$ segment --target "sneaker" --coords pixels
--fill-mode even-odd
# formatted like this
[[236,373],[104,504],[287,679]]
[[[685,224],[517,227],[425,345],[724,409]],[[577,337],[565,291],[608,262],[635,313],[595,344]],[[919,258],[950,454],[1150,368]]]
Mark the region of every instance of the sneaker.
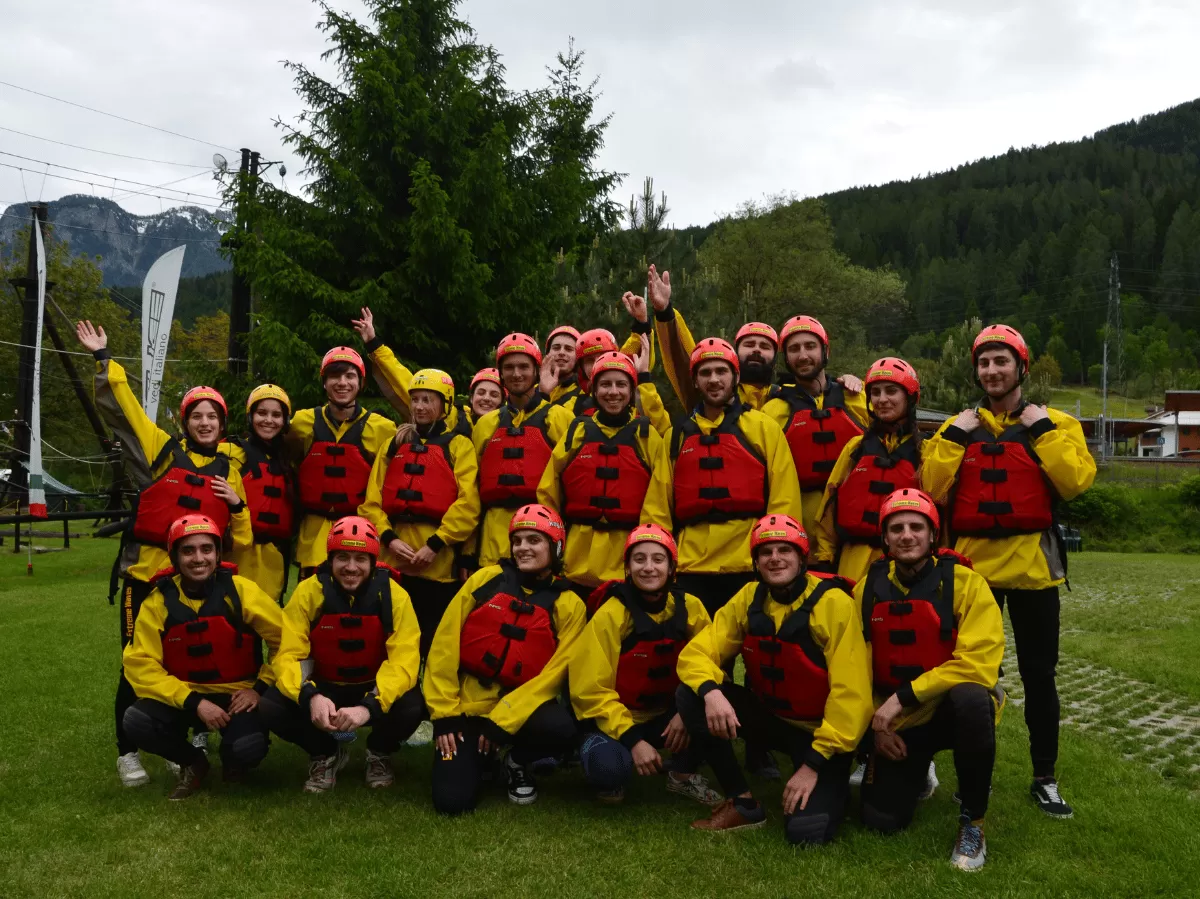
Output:
[[1052,777],[1045,779],[1036,779],[1031,783],[1030,794],[1038,807],[1044,814],[1057,819],[1069,819],[1073,817],[1073,809],[1061,796],[1056,780]]
[[724,800],[722,794],[712,788],[704,777],[699,774],[677,774],[673,772],[668,772],[667,779],[667,790],[710,806],[716,806]]
[[333,755],[313,758],[310,765],[308,778],[303,787],[304,793],[318,794],[331,791],[336,783],[336,773],[348,764],[349,754],[345,748],[339,746],[337,752]]
[[200,789],[210,768],[209,764],[206,758],[191,765],[182,768],[179,780],[176,785],[168,796],[169,801],[179,801],[186,800]]
[[391,759],[389,755],[374,752],[368,749],[366,759],[366,771],[365,780],[367,787],[375,789],[390,787],[394,783],[395,777]]
[[516,764],[509,755],[505,761],[508,786],[508,797],[511,802],[520,805],[528,805],[534,803],[537,799],[537,786],[533,776],[524,766]]
[[165,764],[168,771],[177,780],[181,773],[181,768],[177,763],[167,760]]
[[747,748],[746,759],[747,768],[751,774],[766,780],[776,781],[781,779],[780,771],[773,755],[769,750],[763,750],[753,751]]
[[611,805],[618,805],[624,802],[625,792],[623,788],[618,788],[611,790],[606,790],[597,791],[596,796],[597,801],[602,804]]
[[850,787],[857,787],[861,788],[865,777],[866,769],[866,762],[859,762],[850,775],[849,782]]
[[759,804],[752,810],[744,812],[736,806],[732,799],[727,799],[716,806],[709,818],[693,821],[691,825],[693,829],[712,832],[728,832],[738,830],[758,828],[766,823],[765,809]]
[[201,731],[194,734],[191,742],[192,746],[199,749],[207,754],[209,741],[209,731]]
[[952,866],[962,871],[974,871],[983,867],[986,859],[986,840],[984,836],[982,821],[975,823],[966,815],[960,815],[958,832],[950,861]]
[[138,787],[149,783],[150,779],[142,764],[138,752],[134,751],[117,757],[117,769],[122,785],[126,787]]
[[422,747],[431,744],[433,740],[433,726],[431,721],[425,720],[420,723],[415,731],[406,741],[406,745],[410,747]]
[[928,770],[926,783],[921,793],[919,794],[918,799],[922,801],[930,799],[936,791],[939,785],[939,781],[937,776],[935,763],[931,760]]

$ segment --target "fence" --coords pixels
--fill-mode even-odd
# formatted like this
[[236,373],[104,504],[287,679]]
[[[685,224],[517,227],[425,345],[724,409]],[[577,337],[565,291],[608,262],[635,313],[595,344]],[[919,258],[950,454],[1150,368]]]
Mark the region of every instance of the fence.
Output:
[[13,553],[18,552],[22,545],[22,525],[28,525],[24,538],[27,543],[32,543],[33,536],[42,537],[49,536],[53,539],[59,539],[57,534],[50,535],[43,531],[34,533],[33,529],[34,525],[61,522],[63,526],[62,538],[65,549],[70,547],[70,522],[84,520],[109,520],[111,525],[101,530],[110,529],[112,524],[118,523],[122,525],[132,513],[126,510],[108,511],[89,511],[51,512],[43,519],[26,514],[0,515],[0,526],[13,525]]
[[1130,457],[1113,459],[1100,463],[1096,482],[1142,488],[1159,488],[1173,485],[1186,478],[1200,475],[1200,458],[1192,459],[1167,459]]

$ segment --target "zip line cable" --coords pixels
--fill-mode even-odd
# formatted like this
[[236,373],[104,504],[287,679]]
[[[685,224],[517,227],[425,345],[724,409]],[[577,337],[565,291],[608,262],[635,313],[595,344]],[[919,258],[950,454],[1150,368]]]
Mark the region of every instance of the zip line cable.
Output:
[[74,144],[21,131],[0,125],[0,131],[14,134],[33,139],[47,142],[74,149],[121,158],[163,165],[211,170],[211,164],[196,164],[154,159],[92,148]]
[[[88,175],[110,181],[120,182],[155,189],[163,189],[167,185],[156,185],[118,177],[103,173],[98,173],[69,166],[62,165],[1,150],[1,155],[72,172]],[[222,198],[214,196],[178,190],[173,192],[186,194],[204,199],[222,201]],[[205,173],[199,172],[177,180],[181,181],[200,176]],[[177,183],[176,180],[167,184]]]

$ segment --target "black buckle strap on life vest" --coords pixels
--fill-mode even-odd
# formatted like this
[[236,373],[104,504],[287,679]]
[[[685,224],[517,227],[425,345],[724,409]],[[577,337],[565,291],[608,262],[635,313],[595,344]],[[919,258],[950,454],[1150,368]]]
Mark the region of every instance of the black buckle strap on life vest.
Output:
[[[178,624],[184,625],[189,632],[197,633],[208,629],[208,622],[198,619],[221,616],[225,618],[237,634],[237,645],[240,646],[244,635],[252,635],[257,641],[258,637],[244,621],[241,600],[233,580],[233,574],[230,569],[219,566],[205,586],[205,596],[198,611],[194,610],[181,600],[179,588],[172,577],[164,577],[156,581],[155,586],[163,597],[166,614],[163,627],[163,633]],[[196,672],[195,675],[201,683],[208,672]],[[194,655],[192,646],[188,655]]]
[[827,376],[825,389],[822,395],[822,406],[818,409],[815,397],[804,390],[795,382],[782,383],[774,386],[769,394],[770,398],[782,398],[788,403],[792,417],[799,411],[809,411],[812,418],[820,420],[830,417],[834,409],[846,410],[845,391],[840,382]]
[[[617,598],[629,614],[632,622],[632,631],[622,642],[620,653],[624,654],[639,642],[662,640],[684,640],[687,636],[687,620],[686,595],[680,589],[671,589],[669,595],[674,604],[671,615],[662,622],[656,622],[646,610],[640,592],[632,583],[627,580],[614,584],[608,594]],[[664,645],[657,649],[665,655],[671,650]]]
[[[763,480],[763,509],[768,508],[771,478],[770,467],[762,453],[748,440],[738,421],[744,410],[744,406],[736,394],[724,411],[721,423],[708,434],[704,434],[693,416],[689,416],[673,428],[671,435],[670,456],[673,465],[677,461],[684,442],[689,436],[698,436],[700,445],[718,445],[722,434],[731,434],[751,456],[762,465],[765,473]],[[729,495],[728,488],[700,488],[700,498],[708,500],[723,499]],[[712,511],[705,517],[705,521],[716,522],[756,518],[760,516],[734,516]],[[676,526],[681,528],[690,523],[676,520]],[[699,459],[699,467],[705,471],[704,459]],[[696,413],[700,412],[700,406],[696,407]],[[723,464],[715,467],[723,469]]]
[[322,604],[313,621],[326,614],[348,616],[341,619],[342,626],[352,628],[362,626],[361,617],[374,616],[379,618],[385,635],[393,632],[393,615],[390,583],[392,579],[388,570],[377,566],[374,573],[354,595],[347,594],[333,576],[330,564],[326,559],[317,569],[318,581],[322,588]]
[[[874,606],[882,601],[892,604],[891,613],[903,616],[912,612],[911,600],[927,600],[933,605],[939,619],[939,637],[944,642],[953,638],[955,624],[953,600],[956,559],[950,555],[943,556],[935,555],[916,583],[904,593],[889,577],[891,560],[886,556],[873,563],[868,574],[868,585],[864,593],[862,611],[864,637],[868,643],[871,639],[871,616]],[[911,634],[915,643],[915,632],[907,631],[894,632],[888,637],[894,645],[907,645],[896,641],[895,634],[899,633],[902,641],[905,634]]]
[[554,607],[561,593],[568,588],[566,582],[559,579],[552,579],[531,592],[527,592],[522,588],[520,571],[511,559],[501,559],[498,564],[501,569],[501,573],[475,591],[473,597],[476,609],[483,605],[494,596],[501,594],[514,597],[509,604],[512,611],[524,615],[531,614],[538,606],[550,613],[551,627],[554,628]]
[[[823,652],[812,637],[809,625],[811,614],[817,604],[828,590],[836,588],[845,590],[850,585],[842,578],[835,576],[821,579],[801,605],[787,615],[778,629],[764,608],[770,590],[765,583],[759,583],[748,611],[747,625],[748,635],[763,637],[775,637],[777,641],[789,642],[798,645],[808,658],[819,667],[828,668]],[[770,654],[777,654],[781,649],[777,642],[772,646],[772,641],[764,640],[759,643]],[[766,673],[772,668],[768,666],[763,669],[765,678],[775,679],[773,675]],[[807,590],[807,577],[803,574],[801,582]],[[778,669],[779,675],[782,680],[782,669]]]
[[[364,446],[364,432],[371,416],[370,411],[360,410],[361,414],[340,438],[336,438],[326,419],[326,413],[330,407],[327,405],[319,410],[315,410],[312,443],[334,444],[326,449],[330,456],[344,455],[348,446],[354,446],[369,464],[374,463],[374,454],[369,453]],[[325,473],[331,477],[344,476],[344,470],[339,474],[333,474],[327,469]]]

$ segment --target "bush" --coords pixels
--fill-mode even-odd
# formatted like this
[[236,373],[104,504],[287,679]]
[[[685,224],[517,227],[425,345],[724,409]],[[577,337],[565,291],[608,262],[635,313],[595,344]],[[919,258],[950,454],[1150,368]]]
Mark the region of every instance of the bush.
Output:
[[1136,509],[1135,504],[1124,487],[1104,484],[1096,484],[1084,493],[1072,500],[1063,504],[1060,510],[1060,516],[1065,523],[1086,528],[1090,531],[1096,529],[1103,531],[1119,529],[1123,526],[1129,526],[1136,517]]
[[1177,488],[1180,499],[1187,505],[1200,510],[1200,475],[1193,475],[1182,480],[1177,484]]

